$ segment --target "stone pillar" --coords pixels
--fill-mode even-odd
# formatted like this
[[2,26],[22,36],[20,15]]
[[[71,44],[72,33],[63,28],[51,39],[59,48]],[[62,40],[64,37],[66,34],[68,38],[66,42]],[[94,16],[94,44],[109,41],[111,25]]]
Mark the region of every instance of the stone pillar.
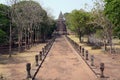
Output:
[[101,73],[100,77],[103,78],[104,78],[104,63],[100,63],[100,69]]
[[91,55],[91,66],[94,66],[94,55]]
[[50,47],[50,46],[49,42],[47,43],[48,45],[48,51]]
[[42,60],[42,52],[40,50],[39,56],[40,58],[38,59]]
[[40,65],[38,63],[38,55],[35,55],[36,66]]
[[79,45],[77,43],[77,51],[79,51]]
[[88,50],[86,50],[86,60],[88,60]]
[[45,50],[46,49],[42,48],[43,57],[45,54]]
[[84,56],[84,48],[82,48],[82,56]]
[[81,54],[81,49],[82,47],[80,45],[79,50]]
[[47,44],[45,47],[45,54],[47,51]]
[[31,78],[31,72],[30,74],[31,67],[31,63],[27,63],[26,65],[27,77],[27,78]]

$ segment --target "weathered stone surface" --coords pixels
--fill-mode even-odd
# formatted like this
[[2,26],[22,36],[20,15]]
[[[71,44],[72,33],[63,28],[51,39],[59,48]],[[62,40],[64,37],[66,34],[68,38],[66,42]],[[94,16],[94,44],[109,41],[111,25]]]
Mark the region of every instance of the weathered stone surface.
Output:
[[44,62],[42,67],[38,73],[36,79],[39,80],[97,80],[97,77],[96,76],[84,61],[75,50],[71,45],[66,39],[67,38],[61,37],[59,38],[57,38],[52,47],[45,60],[45,62]]
[[60,34],[66,34],[67,32],[66,25],[65,24],[65,20],[63,15],[61,11],[58,19],[57,22],[57,27],[56,31]]

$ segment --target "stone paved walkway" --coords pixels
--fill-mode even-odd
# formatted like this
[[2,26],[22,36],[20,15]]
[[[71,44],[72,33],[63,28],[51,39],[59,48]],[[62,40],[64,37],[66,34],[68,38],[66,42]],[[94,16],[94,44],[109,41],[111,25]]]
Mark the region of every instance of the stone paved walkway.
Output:
[[97,80],[97,77],[96,76],[84,61],[73,48],[69,42],[68,42],[64,36],[60,36],[62,37],[57,38],[52,47],[49,53],[48,54],[46,59],[38,73],[36,77],[36,80]]

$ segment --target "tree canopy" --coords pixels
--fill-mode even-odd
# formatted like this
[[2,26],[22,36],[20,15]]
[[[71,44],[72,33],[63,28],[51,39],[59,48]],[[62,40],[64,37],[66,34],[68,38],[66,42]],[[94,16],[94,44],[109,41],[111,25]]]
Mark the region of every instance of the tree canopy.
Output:
[[1,41],[0,39],[0,44],[2,44],[8,41],[9,31],[9,21],[10,23],[8,16],[8,14],[9,6],[2,4],[0,4],[0,37]]
[[[47,15],[47,11],[43,9],[41,5],[38,3],[34,1],[28,0],[29,1],[23,0],[25,1],[18,0],[16,3],[16,0],[11,0],[11,6],[9,6],[1,4],[0,7],[0,40],[0,44],[3,43],[4,40],[8,45],[9,42],[11,46],[13,45],[17,45],[19,53],[24,45],[26,50],[27,49],[31,47],[32,47],[33,44],[40,42],[45,42],[45,41],[49,36],[50,38],[55,27],[55,23],[54,19]],[[6,39],[10,39],[8,40],[6,42]]]
[[120,19],[120,0],[104,0],[105,2],[105,7],[104,12],[105,10],[105,15],[109,18],[112,23],[113,23],[114,27],[113,30],[114,28],[114,34],[120,38],[120,21],[119,23]]
[[81,37],[85,34],[87,25],[88,21],[89,23],[90,17],[89,13],[81,9],[82,10],[74,10],[70,13],[67,15],[66,16],[66,22],[68,26],[68,28],[75,32],[79,37],[81,43]]

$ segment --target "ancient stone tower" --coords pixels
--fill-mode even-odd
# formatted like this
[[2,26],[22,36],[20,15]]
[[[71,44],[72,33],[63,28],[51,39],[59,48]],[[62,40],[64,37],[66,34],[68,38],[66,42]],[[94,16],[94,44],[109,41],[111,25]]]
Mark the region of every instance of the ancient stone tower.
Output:
[[57,27],[56,31],[60,34],[65,35],[63,34],[67,34],[66,25],[65,24],[65,20],[63,15],[61,11],[60,13],[57,21]]

